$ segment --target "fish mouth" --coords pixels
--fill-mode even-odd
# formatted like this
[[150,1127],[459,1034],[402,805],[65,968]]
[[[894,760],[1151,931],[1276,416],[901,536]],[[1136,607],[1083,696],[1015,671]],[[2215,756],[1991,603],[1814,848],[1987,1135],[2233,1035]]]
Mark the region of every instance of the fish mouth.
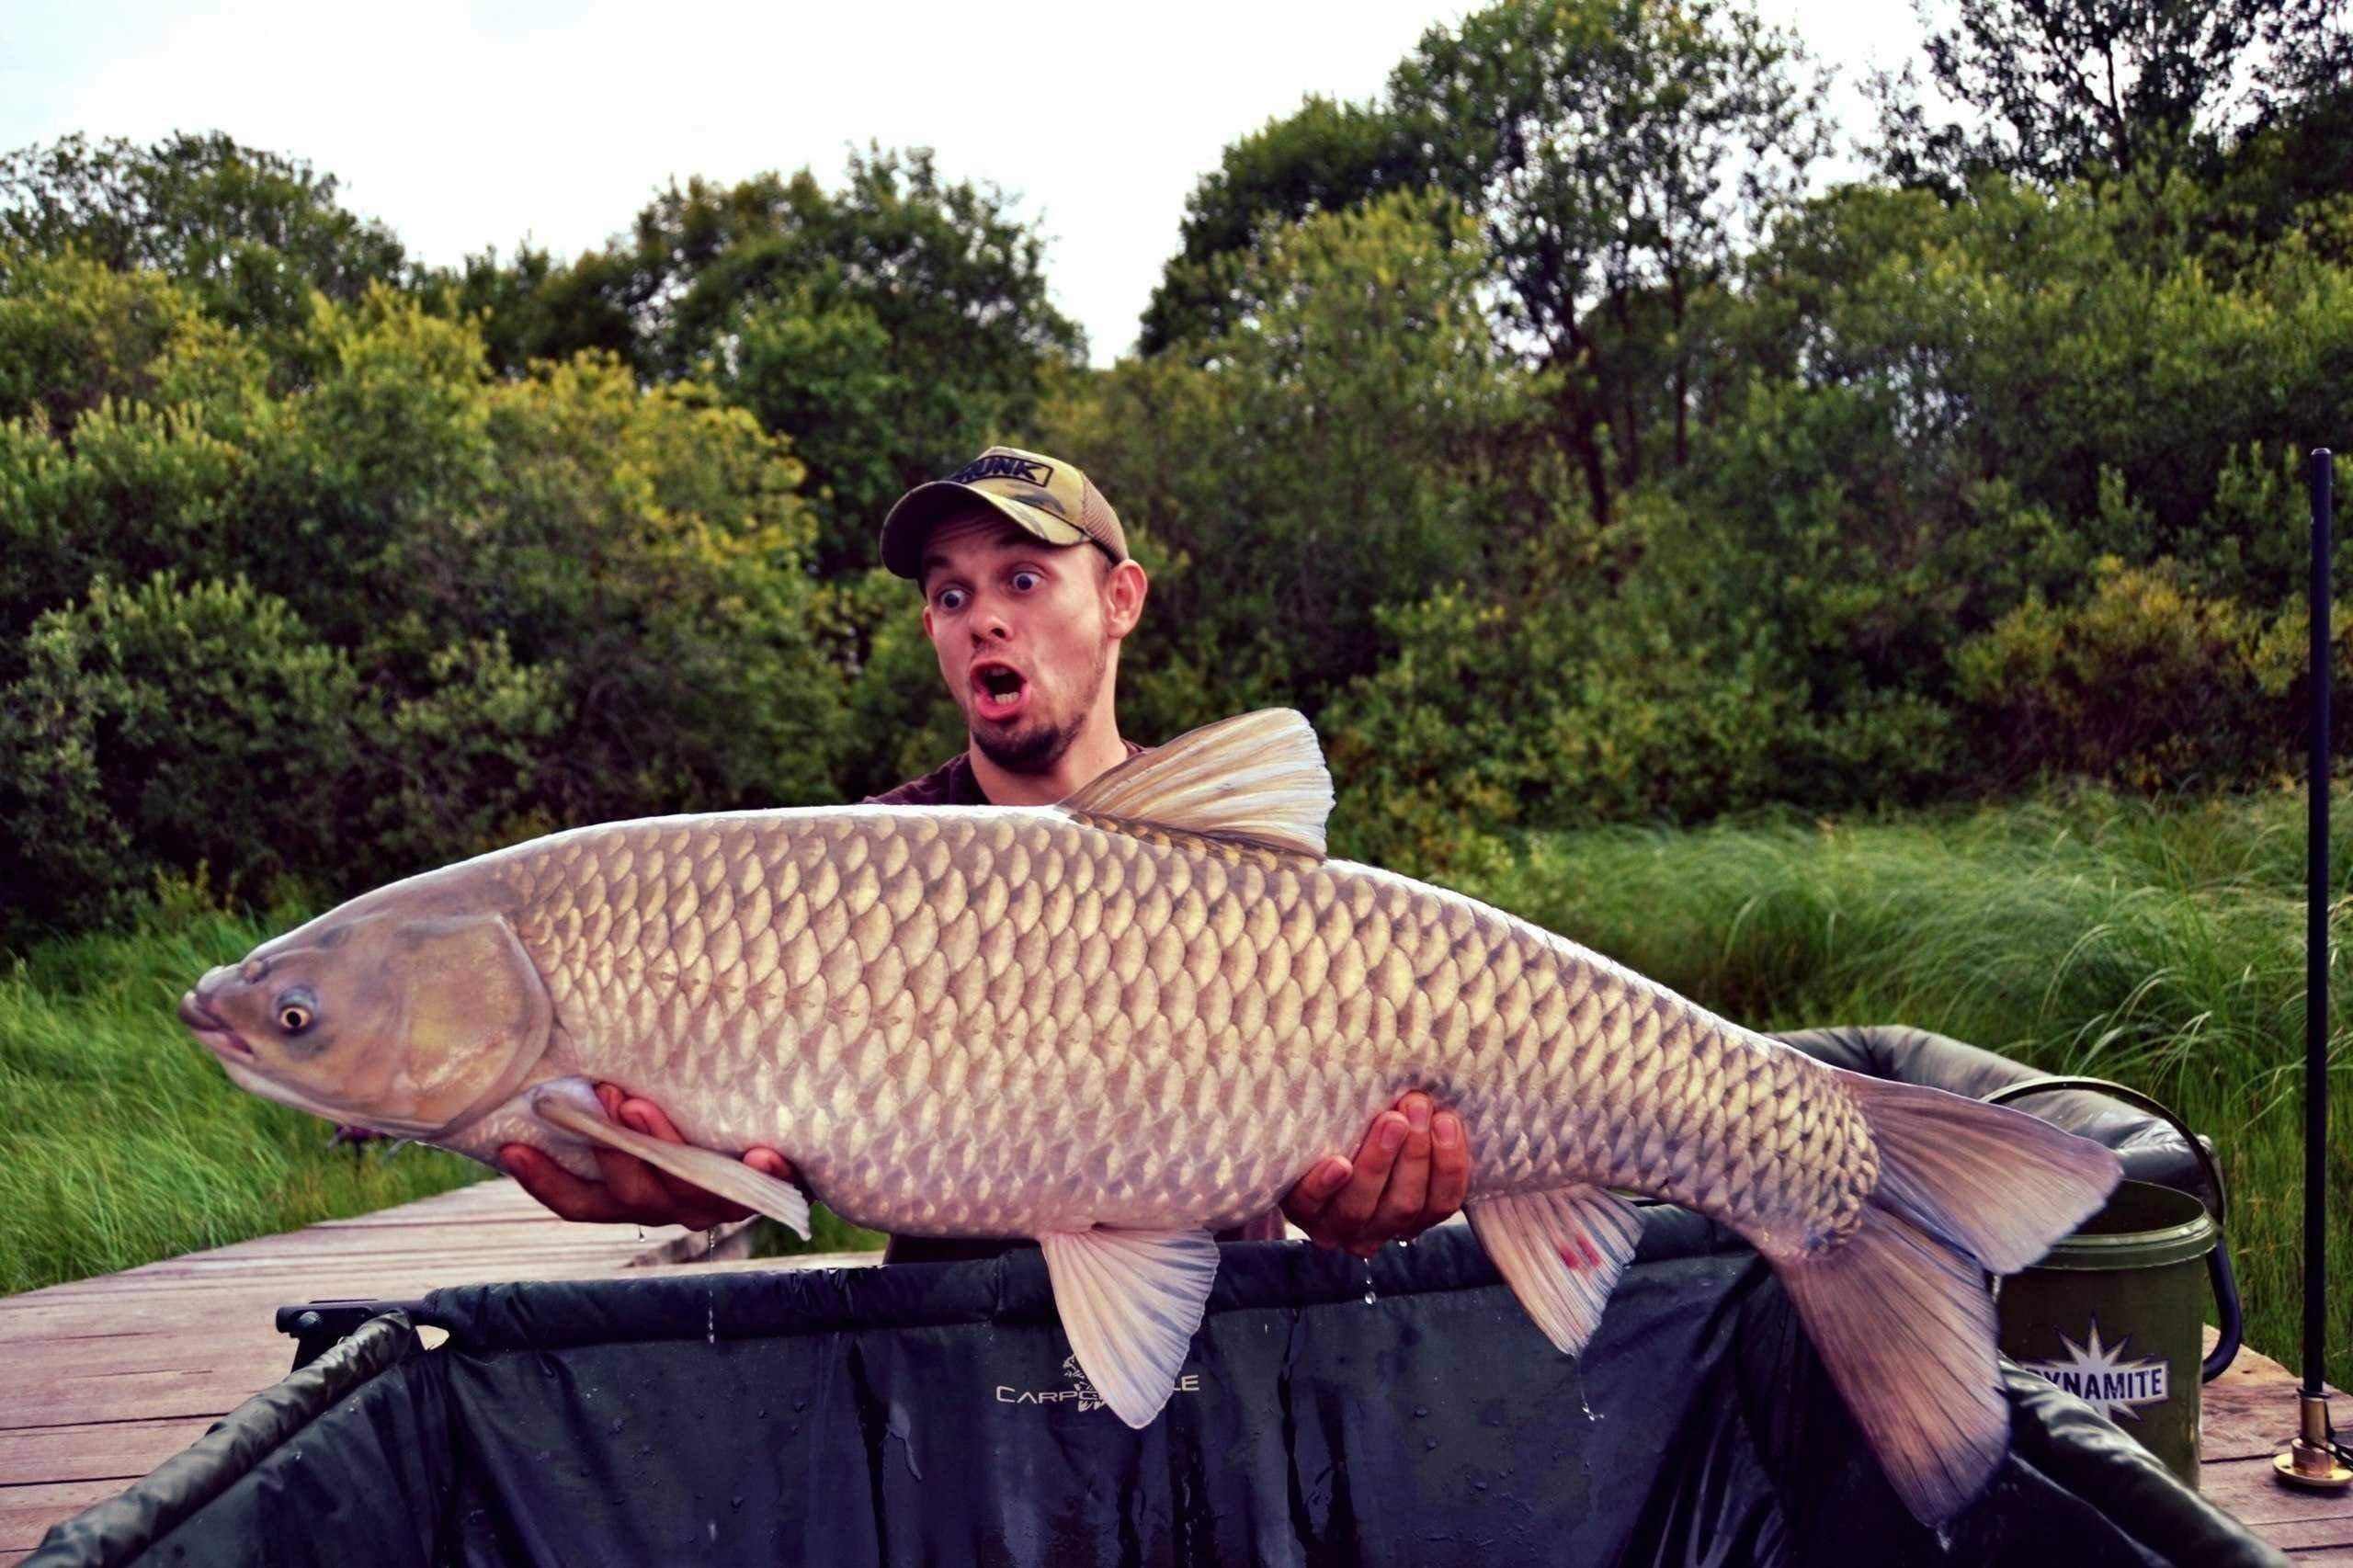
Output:
[[1010,722],[1028,709],[1032,689],[1025,674],[1006,660],[989,658],[972,665],[968,674],[974,716],[993,723]]
[[217,1057],[247,1064],[256,1062],[256,1056],[230,1025],[212,1012],[194,991],[184,994],[176,1010],[178,1017]]

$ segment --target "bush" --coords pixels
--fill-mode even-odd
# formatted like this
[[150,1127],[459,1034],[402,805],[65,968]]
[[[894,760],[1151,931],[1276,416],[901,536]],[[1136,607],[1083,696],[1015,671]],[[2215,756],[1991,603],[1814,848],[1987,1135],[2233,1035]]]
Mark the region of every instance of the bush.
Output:
[[153,392],[152,367],[176,336],[192,330],[201,316],[196,302],[160,273],[118,273],[69,251],[54,255],[0,248],[0,423],[40,414],[51,428],[68,428],[82,414],[111,399],[141,399]]
[[7,812],[35,918],[98,919],[167,869],[206,866],[251,893],[275,875],[316,873],[334,864],[343,838],[340,790],[352,761],[358,683],[343,653],[318,642],[283,602],[240,581],[183,585],[162,574],[133,588],[98,580],[80,605],[42,615],[28,642],[26,674],[0,694],[0,755],[8,757]]
[[[613,817],[834,798],[847,681],[824,623],[826,596],[801,567],[813,531],[796,463],[747,414],[684,381],[647,393],[613,359],[586,358],[507,383],[490,380],[475,334],[380,289],[347,309],[321,301],[277,363],[202,324],[168,339],[140,375],[160,404],[108,395],[55,429],[41,416],[0,426],[0,492],[11,548],[0,564],[0,676],[15,743],[5,809],[33,911],[81,919],[166,869],[187,874],[203,863],[245,888],[284,875],[340,893],[545,828]],[[110,299],[112,274],[66,270],[57,287]],[[62,317],[88,312],[54,296]]]
[[2200,594],[2174,561],[2137,568],[2108,556],[2097,562],[2092,592],[2076,604],[2054,606],[2036,596],[1957,652],[1954,663],[1957,693],[1972,706],[2009,779],[2040,769],[2083,773],[2147,791],[2235,782],[2290,766],[2296,733],[2279,722],[2283,700],[2302,675],[2310,624],[2302,612],[2259,614],[2234,598]]

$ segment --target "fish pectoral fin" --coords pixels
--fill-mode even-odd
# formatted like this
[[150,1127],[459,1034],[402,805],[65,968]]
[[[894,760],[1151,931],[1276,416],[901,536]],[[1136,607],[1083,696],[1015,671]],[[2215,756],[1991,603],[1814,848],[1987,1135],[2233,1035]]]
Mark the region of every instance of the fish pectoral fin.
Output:
[[733,1158],[707,1149],[659,1140],[621,1127],[596,1112],[552,1095],[540,1095],[530,1102],[535,1115],[562,1131],[628,1153],[676,1177],[780,1221],[806,1241],[811,1235],[808,1199],[797,1187],[761,1173]]
[[1568,1355],[1580,1354],[1597,1328],[1609,1295],[1633,1251],[1642,1229],[1641,1218],[1628,1201],[1598,1186],[1581,1185],[1559,1189],[1472,1199],[1465,1207],[1474,1233],[1523,1307],[1555,1346]]
[[1147,1426],[1168,1401],[1202,1316],[1219,1263],[1218,1245],[1206,1231],[1144,1232],[1099,1229],[1048,1233],[1040,1237],[1060,1316],[1079,1366],[1106,1404],[1132,1428]]

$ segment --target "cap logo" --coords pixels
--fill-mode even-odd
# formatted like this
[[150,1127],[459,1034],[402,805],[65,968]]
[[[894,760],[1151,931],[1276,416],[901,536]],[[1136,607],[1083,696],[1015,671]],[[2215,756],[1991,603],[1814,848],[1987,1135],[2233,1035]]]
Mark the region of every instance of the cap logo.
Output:
[[950,476],[948,483],[967,484],[982,480],[996,478],[1013,478],[1042,489],[1051,482],[1053,472],[1050,464],[1004,455],[992,455],[980,458]]

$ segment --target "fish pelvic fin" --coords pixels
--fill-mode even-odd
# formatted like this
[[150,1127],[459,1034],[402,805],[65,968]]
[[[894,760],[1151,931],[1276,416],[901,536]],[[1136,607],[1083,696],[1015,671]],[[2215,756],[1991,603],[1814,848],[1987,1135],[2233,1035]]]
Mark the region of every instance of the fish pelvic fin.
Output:
[[1838,1083],[1856,1099],[1870,1124],[1881,1164],[1881,1176],[1854,1232],[1819,1250],[1774,1261],[1828,1373],[1898,1494],[1917,1518],[1933,1526],[1948,1521],[1983,1491],[2008,1449],[2009,1414],[1997,1367],[1995,1304],[1984,1276],[2027,1267],[2097,1210],[2122,1175],[2113,1152],[2029,1115],[1936,1090],[1842,1073]]
[[1608,1298],[1634,1250],[1642,1230],[1641,1218],[1625,1199],[1597,1186],[1581,1185],[1564,1188],[1472,1199],[1465,1209],[1480,1243],[1526,1311],[1558,1350],[1572,1356],[1581,1353],[1597,1328]]
[[568,1133],[628,1153],[677,1178],[780,1221],[806,1241],[811,1234],[808,1198],[796,1187],[762,1173],[738,1160],[708,1149],[656,1139],[617,1125],[602,1115],[553,1094],[543,1092],[533,1096],[530,1109],[541,1119]]
[[1079,1366],[1105,1404],[1131,1427],[1142,1429],[1155,1418],[1172,1396],[1179,1371],[1202,1319],[1219,1263],[1217,1244],[1205,1230],[1149,1232],[1096,1228],[1039,1236],[1059,1313]]
[[1130,758],[1060,802],[1064,812],[1121,823],[1146,824],[1324,858],[1326,853],[1325,830],[1335,794],[1315,733],[1303,716],[1290,710],[1263,710],[1212,722]]

